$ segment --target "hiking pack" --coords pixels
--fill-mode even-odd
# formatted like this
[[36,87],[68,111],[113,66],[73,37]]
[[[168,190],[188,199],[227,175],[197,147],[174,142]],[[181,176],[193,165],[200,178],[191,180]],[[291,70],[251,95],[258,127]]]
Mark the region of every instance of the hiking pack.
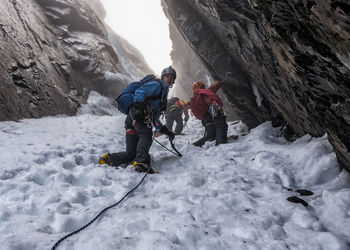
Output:
[[[116,99],[118,105],[118,109],[121,113],[126,114],[128,114],[129,110],[133,103],[133,99],[135,91],[142,86],[148,82],[152,81],[153,80],[157,80],[156,76],[152,74],[148,74],[150,75],[147,75],[139,81],[131,82]],[[160,94],[160,95],[153,98],[151,99],[160,99],[163,91],[163,88]],[[159,84],[161,84],[159,81],[158,79]]]
[[191,99],[190,106],[192,112],[195,117],[200,120],[204,120],[203,119],[205,115],[207,111],[208,112],[209,105],[206,104],[204,100],[203,96],[208,96],[215,100],[220,107],[224,106],[223,105],[222,101],[218,95],[209,89],[201,89],[196,96],[195,96]]

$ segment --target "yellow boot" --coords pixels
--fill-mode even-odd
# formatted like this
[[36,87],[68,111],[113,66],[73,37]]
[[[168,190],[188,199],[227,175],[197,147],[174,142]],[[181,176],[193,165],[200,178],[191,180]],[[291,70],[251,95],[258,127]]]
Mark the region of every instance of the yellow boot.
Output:
[[133,168],[134,166],[135,171],[140,172],[148,172],[149,174],[153,174],[155,173],[154,169],[148,164],[146,163],[136,162],[136,160],[133,164]]
[[99,159],[99,164],[104,165],[102,164],[106,164],[112,166],[111,163],[111,161],[110,154],[108,153],[104,155]]

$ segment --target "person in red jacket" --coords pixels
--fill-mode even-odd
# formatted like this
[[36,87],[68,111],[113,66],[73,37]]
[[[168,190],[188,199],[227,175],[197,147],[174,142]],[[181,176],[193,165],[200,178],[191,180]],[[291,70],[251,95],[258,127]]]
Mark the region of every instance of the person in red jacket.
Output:
[[226,122],[226,116],[223,110],[223,103],[219,96],[216,93],[222,85],[224,81],[215,81],[210,87],[206,88],[203,82],[198,81],[192,85],[193,93],[193,97],[190,102],[190,107],[192,112],[196,118],[202,121],[202,124],[205,128],[205,132],[203,137],[192,144],[196,146],[201,146],[207,141],[211,141],[216,140],[216,146],[227,142],[227,134],[228,126]]

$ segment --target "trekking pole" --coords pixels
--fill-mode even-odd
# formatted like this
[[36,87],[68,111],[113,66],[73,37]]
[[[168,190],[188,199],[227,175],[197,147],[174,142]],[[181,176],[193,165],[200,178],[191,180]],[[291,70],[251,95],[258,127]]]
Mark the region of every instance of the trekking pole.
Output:
[[182,157],[182,155],[175,147],[173,140],[169,140],[171,144],[172,147],[178,155],[180,157]]
[[178,151],[173,144],[174,143],[170,140],[169,140],[173,149],[176,151],[174,153],[173,151],[169,149],[153,137],[153,140],[157,142],[157,143],[168,151],[180,157],[182,157],[182,154],[178,152]]

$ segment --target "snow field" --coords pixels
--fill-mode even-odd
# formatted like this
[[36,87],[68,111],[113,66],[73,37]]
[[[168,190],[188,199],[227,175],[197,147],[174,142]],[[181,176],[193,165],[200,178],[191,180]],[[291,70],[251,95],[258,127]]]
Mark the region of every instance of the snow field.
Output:
[[[110,210],[86,229],[62,242],[57,249],[264,249],[313,249],[341,250],[350,249],[350,175],[338,167],[335,155],[325,136],[320,138],[312,138],[307,135],[291,143],[281,137],[279,128],[273,128],[266,122],[248,133],[243,123],[229,123],[229,135],[238,135],[238,139],[231,139],[229,143],[215,147],[213,142],[206,143],[201,149],[190,144],[203,135],[201,123],[191,118],[184,130],[185,135],[175,137],[176,148],[184,155],[180,159],[154,142],[151,149],[152,166],[161,173],[147,176],[143,184],[121,204]],[[104,208],[116,202],[126,193],[139,183],[143,175],[135,172],[130,165],[124,169],[97,165],[99,157],[105,153],[124,150],[124,115],[115,112],[106,99],[94,94],[76,117],[59,116],[0,123],[0,236],[0,249],[50,249],[58,239],[86,224]],[[297,196],[309,203],[308,207],[287,201],[289,196]],[[312,190],[314,196],[299,196],[297,189]],[[170,148],[170,143],[162,136],[156,139]]]

